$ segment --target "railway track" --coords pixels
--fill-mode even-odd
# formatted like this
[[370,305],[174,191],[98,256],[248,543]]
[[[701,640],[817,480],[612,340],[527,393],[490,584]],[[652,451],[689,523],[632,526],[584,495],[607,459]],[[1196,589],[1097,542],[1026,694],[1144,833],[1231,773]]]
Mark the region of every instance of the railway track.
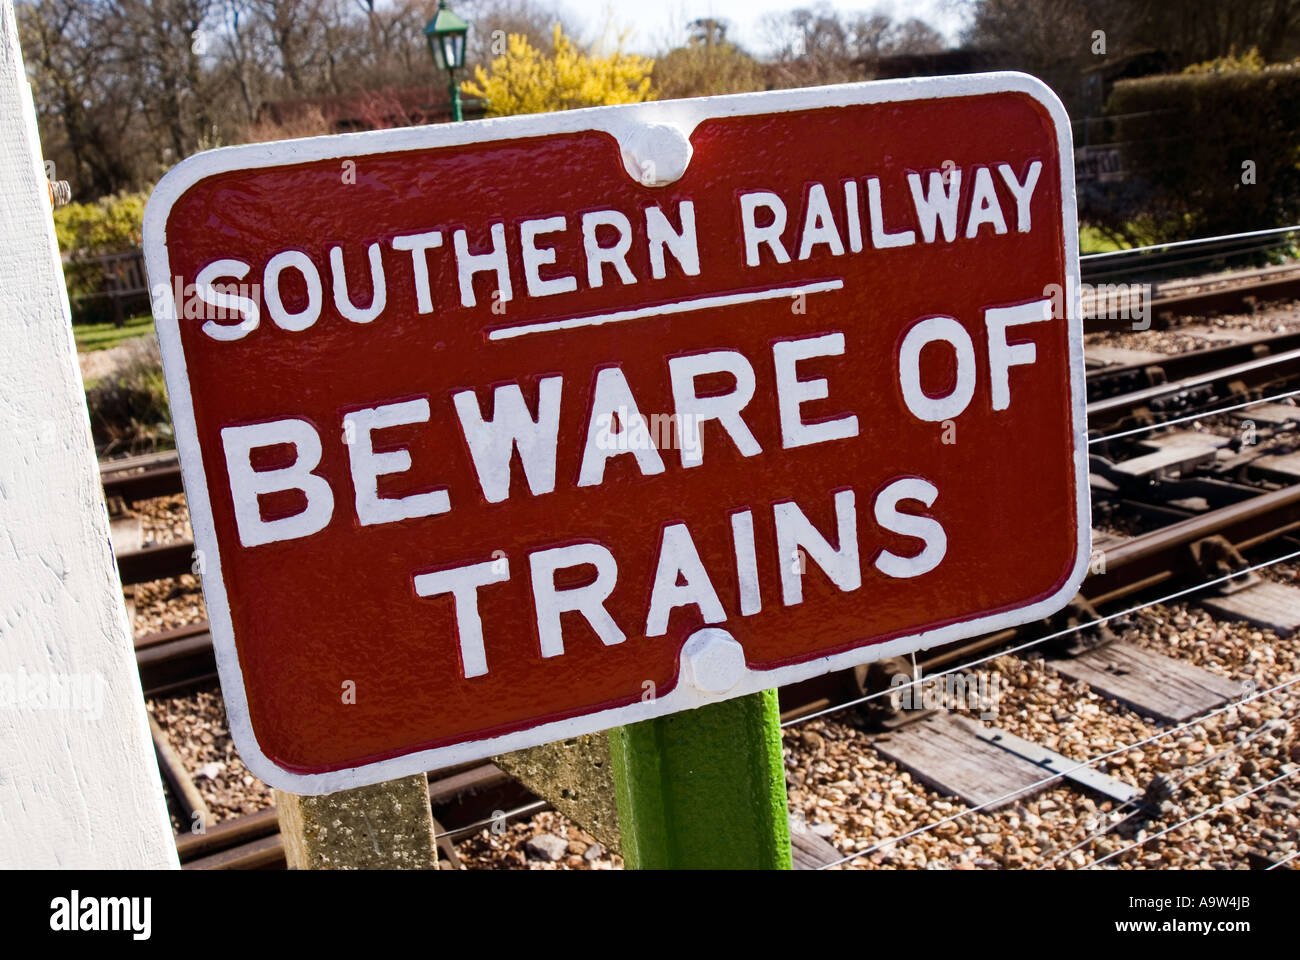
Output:
[[1300,380],[1300,348],[1264,355],[1112,396],[1090,401],[1087,407],[1089,433],[1095,437],[1133,426],[1153,425],[1190,412],[1209,414],[1216,408],[1278,392]]
[[1155,329],[1167,328],[1181,316],[1223,313],[1251,313],[1263,302],[1300,299],[1300,266],[1293,263],[1201,276],[1160,279],[1196,266],[1201,270],[1225,269],[1232,263],[1239,264],[1286,248],[1297,233],[1294,228],[1279,228],[1221,237],[1213,237],[1081,257],[1081,277],[1084,284],[1083,311],[1086,332],[1135,330],[1134,316],[1141,313]]
[[[1106,439],[1112,434],[1292,388],[1300,381],[1300,334],[1283,334],[1161,358],[1157,361],[1096,367],[1088,371],[1088,416],[1095,444],[1092,460],[1094,502],[1103,511],[1127,511],[1159,526],[1149,532],[1104,542],[1104,564],[1086,580],[1077,601],[1051,621],[1004,631],[926,651],[908,670],[941,671],[1063,628],[1081,628],[1054,648],[1065,655],[1092,647],[1078,642],[1078,635],[1113,605],[1149,597],[1154,590],[1198,583],[1242,569],[1252,551],[1300,542],[1300,485],[1268,471],[1251,471],[1249,451],[1223,469],[1215,463],[1174,462],[1167,469],[1125,472],[1125,453],[1138,439]],[[445,854],[456,857],[449,841],[480,828],[503,811],[532,812],[549,806],[490,763],[431,774],[430,797]],[[284,857],[273,809],[177,836],[182,863],[189,869],[282,868]],[[146,696],[164,696],[215,681],[216,670],[206,622],[136,637],[136,655]],[[887,677],[901,666],[888,662],[787,687],[780,692],[784,721],[794,722],[864,698],[880,698]],[[180,469],[173,453],[103,463],[101,470],[106,497],[121,510],[148,499],[182,492]],[[193,544],[186,541],[121,552],[118,564],[126,585],[192,573]],[[873,711],[873,723],[889,719],[889,708]],[[1104,624],[1090,630],[1106,640]]]
[[[1300,485],[1254,495],[1249,487],[1229,486],[1213,490],[1220,497],[1238,499],[1206,512],[1105,547],[1105,567],[1088,578],[1080,598],[1053,621],[1023,626],[927,651],[914,666],[925,674],[945,670],[997,650],[1012,648],[1059,628],[1089,623],[1102,617],[1100,610],[1147,595],[1154,589],[1199,583],[1226,571],[1221,562],[1207,562],[1207,555],[1229,562],[1261,547],[1282,543],[1300,533]],[[489,763],[438,773],[431,776],[431,802],[444,839],[453,839],[489,822],[498,811],[549,809],[547,805]],[[275,868],[284,864],[273,813],[265,811],[212,827],[202,834],[179,836],[178,847],[183,863],[191,869]],[[215,666],[204,624],[195,624],[137,642],[137,656],[146,689],[155,696],[215,680]],[[783,720],[791,722],[864,697],[880,696],[891,674],[910,667],[886,661],[870,668],[819,678],[781,690]],[[1156,499],[1202,489],[1176,481]],[[1228,549],[1206,550],[1207,543]],[[1068,652],[1069,643],[1056,646]]]
[[1084,301],[1084,324],[1086,333],[1134,330],[1134,319],[1149,308],[1149,318],[1154,329],[1163,329],[1172,325],[1180,317],[1189,315],[1251,313],[1263,302],[1300,299],[1300,270],[1289,269],[1282,276],[1270,275],[1227,284],[1215,289],[1148,295],[1147,291],[1128,291],[1116,294],[1102,293]]
[[[1275,543],[1300,530],[1300,489],[1245,511],[1228,509],[1208,522],[1192,522],[1131,539],[1108,550],[1107,572],[1085,583],[1085,595],[1092,594],[1103,609],[1145,594],[1172,581],[1201,583],[1203,574],[1192,549],[1210,529],[1247,549]],[[787,725],[811,717],[863,708],[863,701],[875,697],[868,722],[888,728],[901,717],[885,698],[889,674],[918,669],[923,675],[949,670],[1000,650],[1014,649],[1064,627],[1083,627],[1103,617],[1090,600],[1054,619],[932,650],[912,665],[882,662],[877,670],[861,670],[819,678],[781,689],[782,722]],[[489,762],[430,774],[430,798],[439,839],[444,845],[510,817],[554,809]],[[204,834],[178,835],[178,851],[185,869],[272,869],[285,867],[274,810],[269,809],[210,827]],[[1096,640],[1072,649],[1068,642],[1054,645],[1058,655],[1095,649]]]
[[1300,333],[1286,333],[1272,336],[1262,336],[1245,341],[1216,346],[1129,363],[1101,365],[1088,369],[1086,376],[1087,399],[1091,403],[1197,377],[1203,377],[1230,368],[1255,361],[1276,360],[1300,350]]

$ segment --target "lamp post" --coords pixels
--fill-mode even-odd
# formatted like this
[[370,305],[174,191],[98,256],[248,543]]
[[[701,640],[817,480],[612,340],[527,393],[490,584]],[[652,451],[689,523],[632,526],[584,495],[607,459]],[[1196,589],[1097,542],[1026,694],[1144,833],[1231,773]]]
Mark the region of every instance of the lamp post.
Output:
[[459,86],[456,80],[456,72],[464,67],[468,23],[447,8],[446,0],[440,0],[437,13],[424,29],[431,53],[437,66],[448,72],[452,109],[452,119],[460,122],[463,118]]

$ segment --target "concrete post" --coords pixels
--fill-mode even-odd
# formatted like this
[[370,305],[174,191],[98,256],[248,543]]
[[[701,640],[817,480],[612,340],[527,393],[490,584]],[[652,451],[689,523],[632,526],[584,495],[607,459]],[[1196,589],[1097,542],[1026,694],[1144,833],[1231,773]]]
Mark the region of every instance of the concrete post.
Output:
[[369,786],[317,796],[301,796],[274,790],[274,796],[288,863],[290,869],[438,869],[427,775],[420,774]]
[[598,840],[608,851],[618,852],[620,848],[618,821],[607,734],[602,732],[563,740],[494,757],[495,764]]

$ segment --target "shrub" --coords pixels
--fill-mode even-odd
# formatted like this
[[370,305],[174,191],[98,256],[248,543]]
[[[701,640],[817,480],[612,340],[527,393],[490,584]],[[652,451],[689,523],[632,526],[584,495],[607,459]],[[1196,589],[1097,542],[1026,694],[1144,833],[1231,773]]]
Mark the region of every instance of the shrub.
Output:
[[142,241],[142,218],[147,195],[143,193],[123,193],[104,197],[93,203],[73,203],[53,211],[59,249],[64,256],[65,284],[74,309],[74,320],[81,322],[112,319],[111,308],[99,294],[104,292],[103,268],[94,259],[109,254],[123,253],[138,249]]
[[323,113],[319,106],[308,104],[300,109],[288,110],[286,116],[276,118],[269,115],[259,117],[257,121],[240,129],[235,140],[239,142],[266,142],[326,135],[336,132],[334,125]]
[[123,193],[103,197],[92,203],[71,203],[53,212],[60,251],[69,255],[95,256],[126,251],[140,246],[142,238],[142,219],[147,195],[143,193]]
[[507,52],[493,60],[486,72],[481,66],[475,67],[475,80],[462,83],[463,93],[488,100],[488,116],[530,114],[593,106],[633,103],[653,99],[650,76],[653,60],[617,51],[605,56],[583,52],[556,24],[554,31],[554,55],[548,55],[531,45],[523,34],[511,34],[507,39]]
[[765,79],[762,67],[757,61],[733,45],[725,42],[720,44],[692,44],[674,49],[655,60],[652,77],[655,92],[661,97],[669,99],[748,92],[765,89]]
[[87,402],[95,444],[100,454],[134,454],[172,447],[174,441],[169,406],[157,338],[151,335],[128,340],[117,348],[123,355],[123,359],[115,371],[97,380],[87,392]]
[[1249,54],[1245,58],[1220,60],[1194,67],[1182,74],[1117,81],[1107,106],[1111,129],[1107,139],[1122,145],[1127,183],[1083,193],[1080,199],[1087,214],[1105,228],[1119,231],[1134,221],[1159,240],[1173,240],[1294,224],[1300,214],[1300,63],[1265,67]]

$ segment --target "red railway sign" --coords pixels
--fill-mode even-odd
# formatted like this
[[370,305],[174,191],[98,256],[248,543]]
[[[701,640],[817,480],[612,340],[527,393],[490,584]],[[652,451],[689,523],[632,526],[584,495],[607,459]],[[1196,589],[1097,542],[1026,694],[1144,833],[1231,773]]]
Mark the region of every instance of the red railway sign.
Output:
[[1073,596],[1087,566],[1089,538],[1080,320],[1070,292],[1078,289],[1071,143],[1064,110],[1042,84],[1020,74],[996,74],[659,103],[231,148],[187,159],[157,187],[145,217],[147,263],[213,636],[236,744],[253,773],[299,794],[331,791],[672,712],[1048,615]]

